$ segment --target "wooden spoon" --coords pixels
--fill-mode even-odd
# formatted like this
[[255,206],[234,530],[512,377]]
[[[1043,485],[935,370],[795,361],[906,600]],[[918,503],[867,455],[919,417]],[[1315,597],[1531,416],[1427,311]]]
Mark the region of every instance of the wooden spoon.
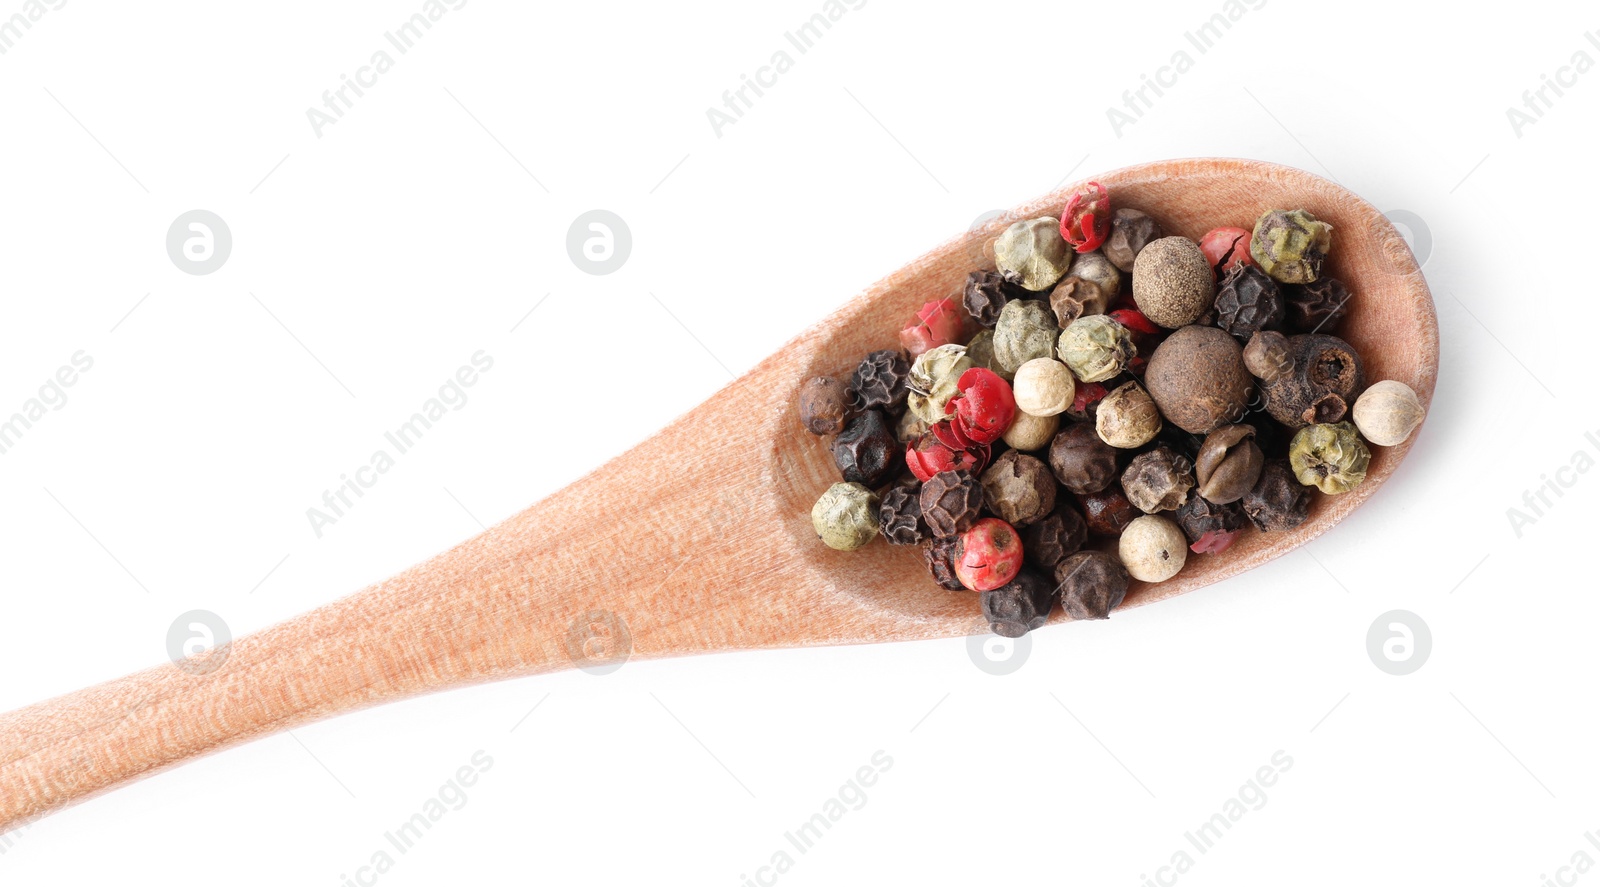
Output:
[[[448,552],[354,595],[211,652],[198,662],[163,666],[0,716],[0,830],[192,757],[342,712],[464,684],[609,662],[721,651],[950,637],[986,630],[974,595],[941,591],[929,579],[919,551],[877,542],[848,554],[823,547],[810,528],[809,508],[837,476],[826,441],[801,429],[795,403],[801,381],[819,374],[847,375],[866,351],[895,346],[898,331],[925,300],[959,292],[969,271],[994,265],[984,250],[1014,220],[1060,214],[1069,187],[962,234],[889,276],[658,434],[578,482]],[[1299,170],[1254,161],[1203,159],[1146,164],[1100,175],[1117,205],[1147,209],[1171,232],[1196,239],[1215,225],[1247,225],[1268,208],[1306,208],[1337,232],[1327,273],[1349,283],[1355,298],[1340,333],[1362,354],[1369,380],[1400,379],[1428,403],[1435,386],[1438,358],[1437,320],[1427,286],[1404,240],[1377,209],[1339,186]],[[1374,494],[1393,473],[1411,445],[1374,449],[1367,482],[1351,493],[1318,497],[1309,520],[1293,532],[1271,535],[1248,532],[1225,554],[1192,558],[1179,577],[1156,586],[1134,583],[1123,606],[1137,606],[1191,591],[1266,563],[1326,531]]]

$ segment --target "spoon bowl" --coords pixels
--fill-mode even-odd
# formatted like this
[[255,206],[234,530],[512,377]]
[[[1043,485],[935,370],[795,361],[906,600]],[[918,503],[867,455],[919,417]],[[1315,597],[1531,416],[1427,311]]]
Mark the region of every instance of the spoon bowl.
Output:
[[[822,546],[810,527],[811,504],[838,477],[826,442],[801,428],[795,407],[801,382],[817,374],[847,376],[866,352],[896,346],[898,331],[925,301],[959,292],[969,271],[994,265],[987,246],[1011,221],[1059,214],[1071,186],[1018,208],[947,242],[887,277],[661,432],[588,476],[469,541],[366,590],[183,663],[169,664],[0,716],[0,831],[186,759],[338,713],[465,684],[569,668],[613,666],[624,660],[737,650],[950,637],[986,630],[975,595],[939,590],[928,576],[919,551],[875,542],[853,553]],[[1437,375],[1438,339],[1435,309],[1420,270],[1400,234],[1376,208],[1336,184],[1296,169],[1248,160],[1196,159],[1145,164],[1100,175],[1117,205],[1144,209],[1159,218],[1166,232],[1196,239],[1213,226],[1250,224],[1266,209],[1303,208],[1333,225],[1336,242],[1325,271],[1350,285],[1353,305],[1339,332],[1361,354],[1369,381],[1398,379],[1429,404]],[[1284,534],[1246,533],[1224,554],[1193,558],[1178,576],[1157,586],[1133,582],[1123,608],[1150,603],[1221,581],[1290,551],[1329,529],[1377,492],[1407,453],[1416,435],[1398,447],[1374,449],[1366,483],[1343,496],[1317,496],[1308,521]]]

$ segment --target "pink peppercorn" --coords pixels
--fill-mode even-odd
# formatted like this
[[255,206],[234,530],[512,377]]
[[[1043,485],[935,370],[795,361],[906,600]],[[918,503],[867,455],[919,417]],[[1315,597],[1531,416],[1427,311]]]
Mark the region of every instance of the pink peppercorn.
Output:
[[1198,242],[1202,252],[1219,279],[1232,269],[1241,265],[1258,266],[1248,249],[1253,232],[1239,227],[1218,227],[1209,232]]
[[956,383],[959,393],[946,403],[946,412],[953,414],[952,425],[960,435],[978,444],[990,444],[1002,436],[1014,417],[1016,409],[1014,395],[1008,383],[991,370],[975,367],[965,371]]
[[1110,199],[1106,188],[1096,182],[1090,182],[1074,193],[1069,199],[1061,218],[1060,231],[1062,238],[1079,253],[1087,253],[1099,247],[1109,234],[1112,216]]
[[997,589],[1009,583],[1020,571],[1023,560],[1023,548],[1019,535],[1011,525],[996,518],[983,518],[958,537],[955,552],[955,573],[962,585],[970,590],[982,592]]
[[916,314],[916,321],[901,331],[900,336],[902,345],[913,359],[932,348],[957,342],[962,339],[963,323],[963,310],[954,299],[948,297],[927,302]]

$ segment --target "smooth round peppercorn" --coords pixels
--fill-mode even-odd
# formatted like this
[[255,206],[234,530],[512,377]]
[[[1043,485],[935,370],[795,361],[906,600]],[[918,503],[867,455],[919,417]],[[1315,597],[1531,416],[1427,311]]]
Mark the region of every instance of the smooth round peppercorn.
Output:
[[1102,440],[1092,427],[1085,423],[1072,423],[1052,439],[1049,455],[1049,462],[1054,474],[1063,487],[1072,493],[1081,495],[1099,492],[1117,478],[1117,449]]
[[959,536],[955,549],[955,571],[963,586],[972,591],[990,591],[1009,583],[1021,569],[1023,558],[1023,548],[1019,535],[1010,524],[995,518],[983,518]]
[[1052,358],[1036,358],[1023,364],[1018,368],[1012,385],[1018,409],[1025,413],[1041,417],[1057,416],[1071,406],[1075,392],[1075,382],[1072,373],[1067,366]]
[[1221,425],[1236,421],[1244,415],[1254,383],[1244,364],[1241,345],[1230,335],[1219,328],[1194,325],[1177,330],[1157,347],[1146,368],[1145,379],[1150,395],[1166,419],[1186,431],[1205,435]]
[[1071,248],[1061,236],[1059,221],[1052,216],[1013,223],[995,240],[994,251],[997,268],[1007,281],[1034,292],[1047,292],[1070,268],[1074,254]]
[[1121,483],[1124,493],[1133,505],[1146,513],[1175,510],[1184,503],[1195,484],[1191,460],[1165,446],[1134,456],[1122,476]]
[[1255,486],[1241,501],[1245,514],[1258,529],[1265,532],[1280,532],[1295,528],[1307,519],[1312,498],[1312,489],[1299,483],[1286,460],[1276,459],[1267,462]]
[[962,374],[973,366],[963,345],[949,344],[933,348],[919,355],[913,363],[908,378],[908,406],[911,411],[931,425],[946,418],[945,404],[958,393],[958,382]]
[[865,546],[879,531],[878,513],[879,497],[860,483],[846,482],[832,485],[816,502],[811,513],[813,528],[823,543],[836,550],[849,551]]
[[1425,416],[1425,410],[1416,394],[1410,387],[1398,381],[1384,380],[1374,384],[1359,396],[1352,411],[1353,421],[1365,439],[1375,445],[1388,447],[1402,444],[1422,422]]
[[1358,436],[1355,426],[1347,421],[1329,424],[1313,424],[1301,429],[1290,442],[1289,463],[1300,483],[1316,487],[1326,494],[1341,494],[1353,489],[1365,480],[1371,453]]
[[1155,402],[1137,382],[1129,381],[1108,394],[1100,401],[1096,410],[1095,427],[1101,440],[1113,447],[1128,449],[1139,447],[1153,439],[1161,429],[1162,418]]
[[1197,491],[1200,496],[1219,504],[1236,502],[1252,489],[1259,478],[1265,460],[1261,449],[1256,442],[1256,430],[1252,426],[1240,424],[1221,427],[1207,436],[1200,449],[1195,461]]
[[1053,355],[1059,330],[1055,317],[1044,303],[1034,299],[1019,299],[1007,303],[1002,310],[994,331],[993,346],[994,363],[1004,372],[1014,374],[1023,364],[1032,359],[1049,357]]
[[868,410],[850,421],[843,432],[833,441],[832,452],[843,479],[848,482],[856,482],[875,487],[886,481],[900,464],[901,452],[899,444],[880,410]]
[[1018,451],[1036,451],[1051,443],[1060,425],[1060,415],[1036,416],[1018,409],[1011,423],[1002,438],[1005,444]]
[[1084,495],[1080,497],[1086,524],[1091,534],[1104,537],[1118,537],[1133,520],[1143,513],[1130,503],[1119,486],[1113,485],[1097,493]]
[[1108,618],[1110,612],[1124,601],[1130,575],[1116,556],[1103,551],[1083,551],[1067,557],[1056,568],[1054,574],[1063,609],[1068,616],[1076,620],[1095,620]]
[[1144,582],[1158,583],[1174,577],[1183,568],[1188,550],[1188,542],[1182,530],[1171,519],[1156,515],[1145,515],[1134,520],[1123,532],[1118,543],[1119,558],[1130,576]]
[[991,632],[1004,637],[1017,638],[1046,623],[1053,601],[1054,583],[1035,571],[1024,568],[1007,584],[997,589],[983,592],[980,599],[983,616],[990,624]]
[[811,433],[819,435],[837,434],[843,430],[851,412],[851,397],[848,388],[836,378],[820,376],[809,380],[802,385],[799,401],[799,410],[802,424]]
[[1151,322],[1169,329],[1176,329],[1195,322],[1211,308],[1215,295],[1215,284],[1212,268],[1197,244],[1187,238],[1174,236],[1160,239],[1148,245],[1137,256],[1133,272],[1133,297],[1138,308]]
[[1256,222],[1250,243],[1250,253],[1262,270],[1275,280],[1289,284],[1305,284],[1317,280],[1331,244],[1332,227],[1301,209],[1290,211],[1274,210],[1264,213]]
[[1092,315],[1072,321],[1059,335],[1057,354],[1076,378],[1086,383],[1105,382],[1120,375],[1137,353],[1130,331],[1115,319],[1104,315]]
[[1037,458],[1011,450],[998,457],[981,478],[988,510],[1014,527],[1021,527],[1035,522],[1047,516],[1054,507],[1056,496],[1056,483],[1046,465]]

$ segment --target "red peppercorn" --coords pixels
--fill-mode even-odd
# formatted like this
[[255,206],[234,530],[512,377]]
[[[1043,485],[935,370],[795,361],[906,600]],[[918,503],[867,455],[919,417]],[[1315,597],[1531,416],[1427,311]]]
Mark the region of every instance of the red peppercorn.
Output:
[[1148,335],[1158,335],[1162,333],[1161,329],[1152,322],[1140,311],[1136,308],[1121,308],[1110,312],[1108,316],[1133,332]]
[[1252,231],[1237,227],[1219,227],[1208,232],[1198,244],[1218,279],[1234,268],[1241,265],[1258,266],[1250,253],[1249,248]]
[[1021,569],[1023,558],[1023,547],[1018,533],[1010,524],[995,518],[985,518],[980,520],[958,538],[955,553],[955,574],[965,588],[975,591],[988,591],[1002,587],[1011,581]]
[[932,348],[962,340],[964,310],[953,298],[944,298],[925,303],[916,315],[916,321],[901,331],[900,336],[902,345],[913,359]]
[[1208,530],[1190,546],[1190,550],[1195,553],[1221,553],[1231,546],[1241,531],[1237,529],[1233,530]]
[[991,451],[990,446],[977,444],[958,436],[949,419],[938,424],[907,447],[906,464],[919,481],[926,482],[934,475],[944,471],[958,470],[979,473],[987,466]]
[[1060,232],[1063,239],[1073,246],[1078,253],[1090,252],[1099,247],[1109,234],[1112,215],[1110,199],[1106,188],[1096,182],[1090,182],[1071,196],[1061,218]]
[[946,403],[946,412],[952,414],[952,431],[976,444],[990,444],[1002,436],[1014,417],[1016,409],[1014,395],[1008,383],[991,370],[975,367],[965,371],[957,381],[958,393]]
[[1087,416],[1087,410],[1106,396],[1108,391],[1101,383],[1078,383],[1075,388],[1074,399],[1069,411],[1072,417],[1082,419]]

